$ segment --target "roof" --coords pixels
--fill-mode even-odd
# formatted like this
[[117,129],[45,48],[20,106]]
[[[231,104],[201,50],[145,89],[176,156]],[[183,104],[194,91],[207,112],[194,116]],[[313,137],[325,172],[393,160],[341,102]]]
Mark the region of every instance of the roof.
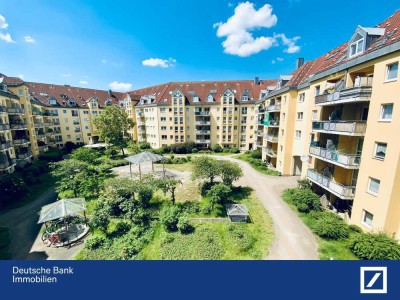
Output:
[[235,215],[248,216],[249,214],[245,205],[243,204],[230,204],[232,205],[227,205],[227,212],[228,216]]
[[[220,97],[227,89],[231,89],[234,92],[236,101],[240,103],[247,101],[242,101],[241,96],[244,94],[248,95],[249,101],[255,101],[259,99],[262,91],[267,91],[268,86],[277,85],[277,80],[259,80],[259,84],[255,84],[253,80],[233,80],[231,81],[208,81],[186,82],[170,82],[145,88],[133,91],[129,94],[138,98],[141,97],[150,97],[154,98],[153,104],[171,104],[171,97],[174,92],[178,90],[185,96],[185,100],[191,104],[198,104],[207,103],[207,97],[211,94],[214,98],[214,103],[220,103]],[[193,102],[193,95],[199,97],[199,102]]]
[[21,78],[17,77],[11,77],[7,76],[4,74],[0,73],[0,78],[3,77],[4,79],[5,80],[3,82],[7,85],[11,86],[15,86],[22,85],[24,82]]
[[41,208],[38,224],[53,220],[62,218],[66,216],[81,212],[86,210],[86,203],[84,198],[74,198],[70,199],[65,199],[59,200],[53,203],[46,205]]
[[146,162],[154,162],[161,161],[166,159],[164,156],[156,154],[149,152],[141,152],[141,153],[125,158],[125,160],[129,161],[129,162],[137,165],[138,164]]

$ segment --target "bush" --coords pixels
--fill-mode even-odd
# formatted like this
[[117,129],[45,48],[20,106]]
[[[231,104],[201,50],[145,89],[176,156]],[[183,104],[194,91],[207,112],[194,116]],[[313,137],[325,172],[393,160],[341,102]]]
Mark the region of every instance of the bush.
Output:
[[234,153],[235,154],[240,153],[240,150],[237,148],[231,148],[230,151],[230,153]]
[[261,149],[256,149],[258,150],[253,150],[250,155],[251,157],[256,159],[260,159],[262,158],[262,154]]
[[179,203],[179,207],[180,207],[182,213],[191,214],[198,214],[200,211],[200,206],[199,202],[195,201],[186,201],[188,202]]
[[76,149],[71,153],[71,158],[81,161],[86,162],[90,164],[96,164],[99,156],[99,152],[91,148],[87,148],[84,147]]
[[300,179],[302,180],[298,180],[298,188],[303,189],[311,189],[311,185],[312,186],[310,181],[307,179]]
[[109,234],[114,237],[116,237],[121,236],[129,231],[131,227],[130,223],[129,223],[126,221],[118,221],[115,225],[113,229],[111,230]]
[[314,210],[316,211],[320,211],[320,201],[318,195],[313,192],[312,190],[308,189],[302,189],[296,188],[298,189],[293,189],[292,196],[291,195],[292,201],[292,203],[295,204],[299,211],[304,212],[302,213],[307,213]]
[[90,250],[94,250],[100,247],[104,244],[106,240],[104,236],[96,235],[91,237],[85,242],[85,248]]
[[39,159],[42,160],[49,162],[56,162],[61,160],[62,158],[62,153],[60,150],[56,149],[52,149],[48,151],[41,154],[40,153]]
[[171,147],[168,145],[163,145],[161,149],[162,149],[163,153],[164,154],[171,153]]
[[216,184],[215,182],[211,183],[212,182],[204,182],[200,184],[200,193],[203,197],[207,196],[208,191]]
[[66,154],[70,154],[72,151],[78,147],[76,144],[70,141],[67,141],[64,145],[64,151]]
[[0,208],[9,204],[17,199],[21,199],[25,195],[28,193],[28,189],[23,179],[20,175],[16,173],[11,173],[13,174],[0,175],[0,189],[1,193],[0,202]]
[[217,145],[214,145],[212,149],[215,153],[219,153],[223,151],[223,149],[219,144],[215,144]]
[[231,187],[222,183],[219,183],[215,185],[208,191],[207,195],[210,199],[210,200],[213,205],[218,204],[224,203],[229,198],[231,191],[232,193]]
[[174,144],[170,146],[171,150],[171,152],[178,154],[185,154],[192,153],[192,151],[195,147],[196,146],[194,142],[183,142],[185,143],[180,143]]
[[179,219],[179,209],[177,206],[171,205],[165,205],[167,206],[163,206],[160,212],[160,221],[168,231],[175,231],[177,230],[177,226]]
[[223,149],[223,153],[228,153],[231,151],[229,149],[225,148]]
[[191,153],[197,153],[200,151],[196,148],[193,148],[191,151]]
[[324,213],[315,214],[316,220],[312,227],[315,233],[319,236],[326,239],[336,240],[346,238],[349,236],[349,227],[341,218],[334,214],[329,212],[322,212]]
[[351,244],[350,249],[358,258],[366,260],[400,260],[400,246],[395,240],[390,238],[383,233],[376,234],[360,234],[356,235]]
[[243,252],[247,251],[252,248],[256,240],[250,231],[246,229],[246,225],[242,224],[231,224],[228,226],[227,237],[228,239],[238,251]]
[[188,217],[185,215],[181,215],[183,216],[179,217],[179,222],[178,220],[177,226],[178,230],[183,234],[186,234],[192,232],[194,228],[191,224]]
[[146,142],[139,142],[138,145],[139,149],[143,150],[150,149],[151,149],[151,147],[150,143]]
[[349,230],[354,233],[363,233],[363,231],[359,226],[352,224],[353,225],[349,225]]

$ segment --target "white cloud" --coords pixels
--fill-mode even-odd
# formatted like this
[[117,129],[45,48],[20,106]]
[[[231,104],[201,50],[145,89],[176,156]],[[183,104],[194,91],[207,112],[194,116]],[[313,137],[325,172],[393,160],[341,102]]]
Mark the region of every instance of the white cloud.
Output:
[[25,42],[30,43],[35,43],[36,42],[35,39],[28,35],[26,36],[24,36],[24,38]]
[[142,63],[143,66],[153,67],[157,67],[166,68],[175,66],[176,60],[172,58],[167,59],[153,58],[148,58],[150,59],[143,60]]
[[277,61],[273,60],[272,59],[271,64],[276,64],[276,62]]
[[110,83],[109,86],[112,90],[117,91],[125,92],[130,90],[132,88],[132,84],[130,83],[125,83],[114,81]]
[[276,41],[274,37],[261,36],[254,38],[251,31],[262,28],[271,28],[277,24],[277,16],[272,13],[272,5],[266,4],[258,10],[254,9],[254,4],[247,1],[243,3],[239,3],[234,11],[234,15],[229,18],[226,23],[220,22],[213,25],[214,28],[217,28],[217,37],[226,37],[226,40],[222,43],[225,53],[245,57],[268,49],[276,44]]
[[301,46],[296,45],[296,40],[297,42],[300,38],[301,37],[297,36],[293,38],[288,38],[284,35],[286,34],[279,34],[275,35],[275,38],[279,38],[281,39],[283,44],[288,47],[283,51],[290,54],[299,52],[301,48],[299,47]]
[[16,43],[12,38],[10,34],[8,33],[4,34],[0,32],[0,40],[4,40],[7,43]]
[[235,5],[233,3],[229,2],[228,5],[228,7],[233,7]]
[[64,73],[66,74],[61,74],[62,77],[70,77],[73,75],[69,73]]
[[24,74],[18,74],[17,77],[23,80],[25,76]]
[[6,29],[8,26],[9,25],[6,20],[4,16],[0,15],[0,29]]
[[280,57],[276,58],[276,60],[280,62],[284,61],[284,59]]
[[105,64],[106,62],[107,64],[107,60],[106,59],[102,59],[101,62]]
[[80,82],[79,80],[79,84],[83,85],[87,85],[88,83],[88,81],[82,80]]

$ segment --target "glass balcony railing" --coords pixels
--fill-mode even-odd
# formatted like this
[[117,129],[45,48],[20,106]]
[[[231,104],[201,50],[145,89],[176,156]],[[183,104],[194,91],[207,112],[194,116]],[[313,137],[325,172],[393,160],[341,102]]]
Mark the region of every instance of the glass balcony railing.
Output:
[[337,120],[339,121],[312,121],[312,131],[320,131],[324,132],[337,134],[354,135],[364,135],[366,131],[366,121],[343,121]]
[[272,157],[277,157],[277,155],[275,151],[274,151],[270,148],[264,148],[263,151],[267,156]]
[[311,155],[323,160],[348,169],[358,169],[360,164],[361,155],[351,154],[347,154],[337,150],[331,150],[319,147],[311,146],[309,151],[310,155]]
[[268,134],[264,136],[264,139],[270,142],[277,143],[278,141],[278,135],[274,135]]
[[264,120],[264,126],[274,127],[278,127],[280,123],[279,120]]
[[281,104],[275,104],[267,106],[266,106],[265,110],[268,112],[276,111],[280,111],[281,109]]
[[199,144],[209,144],[210,143],[210,139],[196,139],[196,143]]

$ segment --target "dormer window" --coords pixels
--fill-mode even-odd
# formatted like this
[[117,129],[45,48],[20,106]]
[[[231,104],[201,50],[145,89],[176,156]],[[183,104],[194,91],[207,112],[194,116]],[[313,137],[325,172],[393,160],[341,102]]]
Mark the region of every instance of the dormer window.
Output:
[[193,96],[193,102],[199,102],[199,97],[197,96]]
[[52,97],[50,97],[49,100],[49,104],[52,105],[56,105],[57,103],[56,99]]
[[213,102],[214,100],[213,95],[211,94],[209,94],[207,98],[207,102]]
[[76,104],[75,100],[72,98],[71,97],[68,101],[68,104],[71,106],[75,106]]
[[97,100],[96,99],[92,99],[91,102],[91,106],[92,108],[96,108],[97,106]]
[[357,33],[353,40],[353,41],[350,45],[350,57],[351,57],[363,52],[364,50],[364,40],[363,36],[358,33]]
[[247,94],[243,94],[241,98],[243,102],[244,101],[248,101],[248,99],[249,99]]
[[111,106],[112,105],[112,101],[109,99],[105,101],[105,105],[107,106]]

